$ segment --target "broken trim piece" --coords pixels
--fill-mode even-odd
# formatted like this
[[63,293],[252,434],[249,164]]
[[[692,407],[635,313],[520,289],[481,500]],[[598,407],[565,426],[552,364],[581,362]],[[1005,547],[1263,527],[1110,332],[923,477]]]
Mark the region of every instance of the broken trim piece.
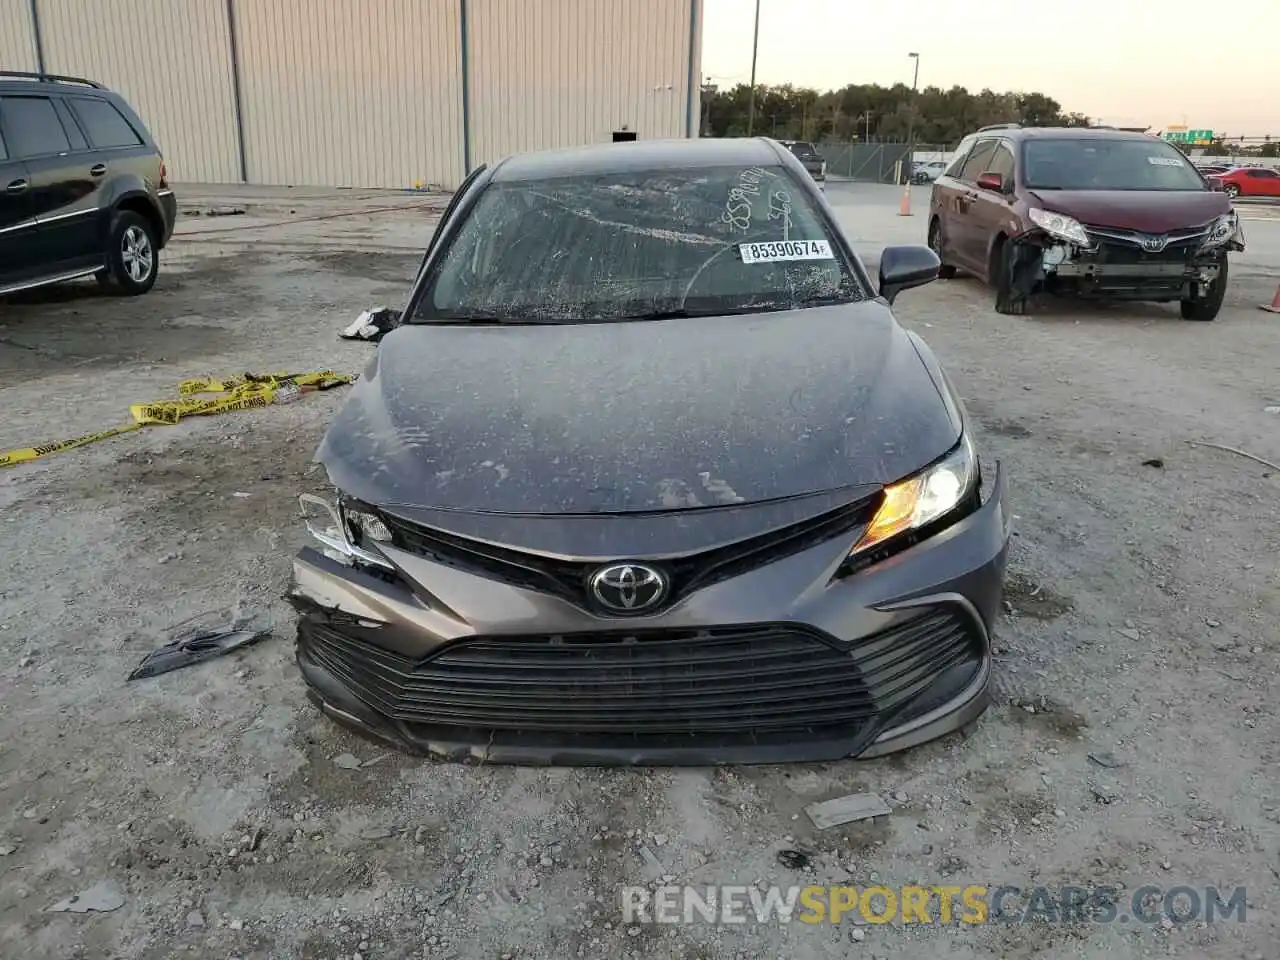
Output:
[[212,629],[199,629],[180,635],[161,647],[147,655],[127,677],[128,681],[150,678],[200,663],[254,644],[268,636],[271,631],[245,629],[234,621],[223,627]]

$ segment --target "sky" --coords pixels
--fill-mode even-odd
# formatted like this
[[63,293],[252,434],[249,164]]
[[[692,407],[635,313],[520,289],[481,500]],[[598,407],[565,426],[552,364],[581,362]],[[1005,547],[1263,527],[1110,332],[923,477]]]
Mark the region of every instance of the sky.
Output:
[[[1270,0],[1249,4],[1242,32],[1233,31],[1214,17],[1212,4],[1150,0],[1035,0],[1025,3],[955,0],[948,4],[854,0],[761,0],[757,82],[834,89],[850,83],[911,84],[913,64],[907,53],[919,52],[920,87],[961,85],[975,92],[982,90],[1040,92],[1059,101],[1065,111],[1083,113],[1098,122],[1118,126],[1150,126],[1154,132],[1179,123],[1223,135],[1280,137],[1280,58],[1271,42],[1250,38],[1280,38],[1280,2]],[[702,74],[723,87],[750,81],[754,0],[704,0]]]

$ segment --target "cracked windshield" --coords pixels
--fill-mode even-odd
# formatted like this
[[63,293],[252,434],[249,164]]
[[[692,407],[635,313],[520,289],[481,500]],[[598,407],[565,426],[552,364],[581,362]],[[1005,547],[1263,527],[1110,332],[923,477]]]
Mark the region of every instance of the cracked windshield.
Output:
[[432,279],[432,293],[413,319],[418,322],[461,321],[559,322],[640,319],[684,315],[763,312],[860,299],[864,293],[811,201],[782,166],[627,172],[598,176],[568,177],[536,182],[495,183],[484,191]]

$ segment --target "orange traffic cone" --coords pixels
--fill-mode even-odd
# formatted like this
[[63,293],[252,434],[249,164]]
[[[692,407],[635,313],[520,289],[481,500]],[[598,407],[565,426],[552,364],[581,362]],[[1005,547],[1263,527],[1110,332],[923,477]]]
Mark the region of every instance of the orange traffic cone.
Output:
[[904,187],[900,203],[899,216],[911,216],[910,205],[910,185],[909,181]]
[[1280,314],[1280,286],[1278,286],[1275,296],[1270,304],[1261,304],[1260,308],[1269,312]]

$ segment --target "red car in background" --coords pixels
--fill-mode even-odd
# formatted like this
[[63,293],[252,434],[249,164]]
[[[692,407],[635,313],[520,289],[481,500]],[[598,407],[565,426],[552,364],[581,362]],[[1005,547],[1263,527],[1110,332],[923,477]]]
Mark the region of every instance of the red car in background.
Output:
[[1222,182],[1224,192],[1232,199],[1239,197],[1261,197],[1280,198],[1280,173],[1275,169],[1267,167],[1241,167],[1212,175]]

